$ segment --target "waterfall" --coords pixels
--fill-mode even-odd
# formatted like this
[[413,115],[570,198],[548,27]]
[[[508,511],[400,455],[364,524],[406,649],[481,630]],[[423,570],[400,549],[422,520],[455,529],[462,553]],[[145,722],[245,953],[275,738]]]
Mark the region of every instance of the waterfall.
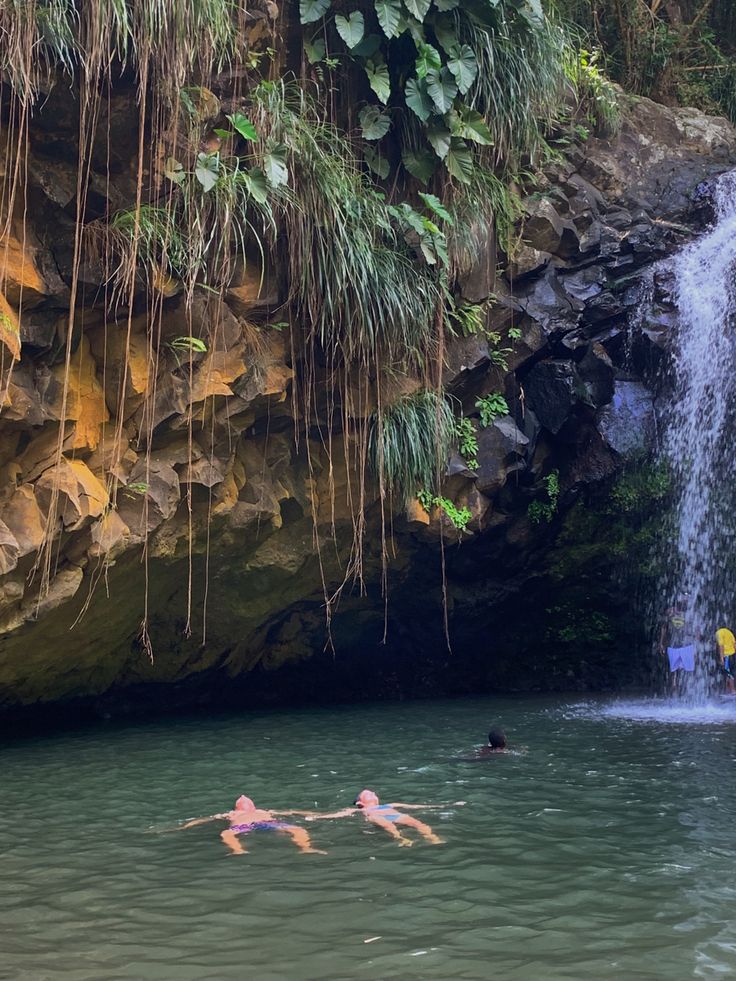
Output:
[[716,220],[711,230],[667,263],[668,270],[674,275],[674,297],[678,313],[676,342],[673,353],[674,389],[666,414],[663,452],[673,475],[676,501],[673,530],[669,546],[662,600],[670,611],[680,603],[689,636],[695,641],[698,656],[695,673],[687,678],[685,691],[692,697],[703,699],[712,691],[718,672],[714,638],[716,627],[729,626],[736,634],[736,594],[732,553],[734,542],[734,511],[736,507],[735,425],[736,387],[736,171],[720,178],[715,189]]

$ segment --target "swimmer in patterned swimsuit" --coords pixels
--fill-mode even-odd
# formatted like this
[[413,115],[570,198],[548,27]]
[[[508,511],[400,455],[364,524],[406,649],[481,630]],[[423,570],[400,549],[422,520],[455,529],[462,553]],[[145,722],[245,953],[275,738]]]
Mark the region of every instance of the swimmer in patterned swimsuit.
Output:
[[377,795],[372,790],[363,790],[355,801],[355,806],[326,814],[308,814],[307,820],[342,817],[360,813],[370,822],[387,832],[403,846],[409,846],[413,844],[412,840],[402,835],[398,825],[414,828],[431,844],[441,844],[445,841],[437,836],[429,826],[413,817],[403,813],[398,808],[413,809],[424,809],[433,807],[433,805],[416,805],[399,803],[391,804],[381,804]]
[[298,826],[274,819],[276,815],[283,816],[304,813],[296,811],[274,811],[257,808],[251,799],[243,795],[238,798],[232,811],[192,820],[182,825],[181,829],[188,828],[215,820],[228,820],[231,827],[221,832],[221,838],[233,854],[244,854],[248,852],[239,840],[239,836],[258,830],[272,830],[288,834],[302,853],[326,854],[327,853],[313,847],[309,836],[306,830]]

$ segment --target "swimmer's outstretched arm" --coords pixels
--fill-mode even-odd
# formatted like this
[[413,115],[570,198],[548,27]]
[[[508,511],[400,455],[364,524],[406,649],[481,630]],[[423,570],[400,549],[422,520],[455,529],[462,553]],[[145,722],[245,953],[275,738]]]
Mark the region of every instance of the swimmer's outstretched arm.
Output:
[[449,805],[444,803],[432,804],[410,804],[399,802],[392,802],[391,806],[398,809],[399,808],[411,810],[426,809],[436,809],[451,806],[462,806],[467,802],[463,801],[457,801]]
[[308,820],[338,818],[351,815],[357,813],[360,809],[356,807],[348,807],[337,811],[328,813],[312,812],[301,812],[306,816]]
[[177,830],[181,830],[195,826],[204,824],[214,820],[227,820],[229,817],[229,813],[222,813],[191,820],[179,826]]

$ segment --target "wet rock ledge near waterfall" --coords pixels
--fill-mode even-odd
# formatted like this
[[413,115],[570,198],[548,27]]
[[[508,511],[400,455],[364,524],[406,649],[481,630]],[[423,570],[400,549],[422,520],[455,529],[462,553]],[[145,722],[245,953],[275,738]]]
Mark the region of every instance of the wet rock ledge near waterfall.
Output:
[[[329,459],[319,433],[295,440],[300,405],[292,397],[293,362],[288,330],[275,328],[285,280],[277,262],[250,257],[222,300],[202,289],[189,306],[170,284],[161,284],[159,357],[148,357],[146,315],[121,307],[117,332],[103,327],[98,302],[106,270],[85,263],[73,319],[71,374],[65,391],[64,360],[73,272],[76,124],[68,91],[56,86],[32,118],[25,200],[1,246],[5,270],[0,307],[4,399],[0,416],[0,711],[47,703],[153,706],[229,698],[267,700],[309,693],[342,695],[589,686],[610,682],[600,663],[553,657],[552,628],[564,639],[571,599],[589,612],[591,657],[609,648],[626,627],[626,595],[602,581],[612,570],[590,564],[580,502],[594,512],[598,494],[627,463],[650,450],[655,435],[654,402],[671,319],[666,280],[652,282],[651,269],[707,224],[707,180],[736,165],[736,132],[723,119],[631,99],[619,135],[566,148],[526,196],[514,255],[497,256],[492,237],[461,285],[468,303],[491,301],[486,332],[454,337],[445,351],[444,386],[476,420],[478,399],[499,392],[510,411],[478,431],[477,468],[455,453],[444,478],[447,497],[471,514],[466,530],[458,533],[438,506],[384,501],[393,512],[388,523],[387,614],[382,593],[381,502],[372,487],[362,556],[364,589],[348,582],[333,610],[328,639],[324,602],[343,582],[353,540],[349,432],[335,430]],[[90,220],[136,198],[133,162],[138,144],[136,100],[126,92],[113,98],[99,127],[114,133],[112,179],[94,156],[87,205]],[[177,337],[213,337],[207,350],[177,348]],[[145,612],[153,659],[138,639]],[[126,396],[125,419],[115,419],[120,385]],[[508,350],[502,359],[487,337],[495,332]],[[49,527],[53,545],[41,549]],[[452,652],[445,640],[445,607]]]

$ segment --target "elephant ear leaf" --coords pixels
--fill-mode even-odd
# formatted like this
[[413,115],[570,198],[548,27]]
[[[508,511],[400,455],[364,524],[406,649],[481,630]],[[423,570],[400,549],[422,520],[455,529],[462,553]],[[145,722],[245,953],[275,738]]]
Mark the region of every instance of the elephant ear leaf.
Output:
[[523,15],[536,27],[544,21],[544,12],[541,0],[527,0],[522,10]]
[[423,21],[427,14],[431,5],[431,0],[404,0],[407,9],[413,17],[415,17],[419,22]]
[[435,170],[436,158],[432,152],[428,150],[420,150],[418,151],[404,151],[402,154],[402,162],[407,171],[414,177],[422,183],[427,183],[432,176]]
[[493,145],[493,137],[482,115],[477,111],[464,106],[460,112],[458,119],[457,135],[481,145]]
[[310,64],[315,64],[320,62],[325,58],[326,52],[326,44],[323,38],[316,37],[311,41],[305,41],[304,48],[306,56]]
[[410,78],[406,83],[405,92],[405,96],[406,104],[422,122],[426,122],[432,114],[434,110],[434,106],[427,90],[426,80]]
[[353,49],[362,41],[364,34],[364,21],[363,14],[358,11],[354,11],[347,18],[342,15],[336,15],[335,20],[335,26],[338,33],[349,49]]
[[445,159],[450,148],[451,142],[451,132],[440,123],[436,122],[427,127],[427,139],[437,155],[441,159]]
[[425,78],[430,70],[440,71],[442,64],[439,52],[431,45],[419,42],[418,51],[418,56],[416,60],[416,74],[419,79]]
[[366,147],[365,154],[365,160],[370,169],[380,178],[384,180],[389,176],[390,170],[389,160],[382,156],[380,152],[370,147]]
[[370,105],[361,110],[359,117],[363,137],[368,140],[380,140],[389,131],[391,124],[391,120],[388,112],[382,112],[376,105]]
[[427,74],[426,80],[428,93],[438,114],[443,115],[450,110],[458,91],[458,87],[452,74],[446,67],[440,71],[430,70]]
[[478,65],[474,51],[469,45],[464,44],[452,50],[450,60],[448,60],[447,66],[454,77],[461,95],[467,93],[478,75]]
[[385,63],[368,60],[365,64],[365,70],[371,88],[379,99],[385,105],[388,101],[391,91],[390,84],[390,78],[388,68]]
[[233,127],[244,139],[252,141],[257,139],[257,132],[255,127],[251,121],[246,116],[239,112],[235,112],[227,117]]
[[248,192],[255,201],[261,204],[265,204],[268,198],[268,182],[265,174],[260,168],[254,167],[243,173],[245,186]]
[[285,144],[274,144],[269,147],[264,155],[264,169],[269,182],[272,187],[276,187],[288,184],[289,176],[287,163],[288,149]]
[[472,155],[464,140],[452,137],[451,143],[449,151],[445,159],[445,165],[450,174],[462,183],[470,183],[474,167]]
[[210,192],[217,182],[219,174],[219,154],[213,154],[199,153],[197,159],[195,170],[195,176],[205,192]]
[[321,19],[330,7],[332,0],[300,0],[299,8],[300,10],[300,22],[303,24],[313,23]]
[[394,38],[400,33],[399,28],[401,17],[401,4],[396,0],[375,0],[375,8],[380,27],[388,38]]
[[419,196],[422,200],[427,208],[434,212],[435,215],[449,224],[453,225],[453,219],[451,215],[447,210],[439,199],[434,194],[419,192]]

